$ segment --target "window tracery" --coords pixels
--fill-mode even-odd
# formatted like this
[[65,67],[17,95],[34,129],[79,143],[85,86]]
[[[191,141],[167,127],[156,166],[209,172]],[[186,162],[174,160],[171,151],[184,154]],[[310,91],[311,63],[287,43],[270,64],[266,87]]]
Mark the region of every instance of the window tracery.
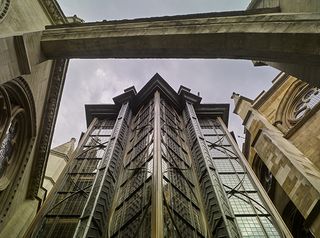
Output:
[[308,90],[303,90],[305,91],[303,95],[299,97],[299,99],[297,103],[293,106],[293,120],[291,121],[296,122],[294,121],[299,120],[316,105],[320,102],[320,98],[319,89],[314,87],[310,88],[306,89]]
[[279,105],[278,109],[276,113],[275,121],[274,125],[278,127],[283,133],[286,133],[307,115],[319,104],[320,100],[320,89],[315,87],[310,86],[300,80],[296,80],[288,89],[282,100]]

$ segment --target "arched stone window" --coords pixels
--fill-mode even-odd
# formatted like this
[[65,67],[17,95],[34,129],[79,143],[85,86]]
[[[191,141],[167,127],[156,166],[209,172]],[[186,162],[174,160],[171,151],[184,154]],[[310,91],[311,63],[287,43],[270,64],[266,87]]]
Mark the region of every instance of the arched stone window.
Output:
[[275,125],[281,130],[285,133],[292,127],[297,123],[315,107],[320,101],[320,89],[310,86],[300,80],[296,80],[290,87],[283,98],[276,113],[276,121]]
[[253,161],[252,167],[256,175],[260,181],[260,182],[268,194],[271,199],[275,198],[274,197],[275,183],[276,182],[271,172],[264,163],[258,155],[256,154]]
[[9,9],[11,0],[0,0],[0,22],[4,19]]
[[15,193],[20,182],[25,168],[28,161],[36,133],[36,126],[35,107],[32,94],[25,80],[21,77],[10,81],[0,86],[0,224],[1,224],[8,210]]
[[283,212],[282,216],[293,236],[293,237],[310,238],[314,238],[314,237],[309,230],[305,226],[305,220],[304,218],[296,207],[291,200],[286,206]]
[[319,89],[314,87],[306,87],[301,93],[296,103],[292,107],[292,112],[291,119],[292,123],[294,123],[299,120],[309,111],[318,103],[320,102],[320,98]]

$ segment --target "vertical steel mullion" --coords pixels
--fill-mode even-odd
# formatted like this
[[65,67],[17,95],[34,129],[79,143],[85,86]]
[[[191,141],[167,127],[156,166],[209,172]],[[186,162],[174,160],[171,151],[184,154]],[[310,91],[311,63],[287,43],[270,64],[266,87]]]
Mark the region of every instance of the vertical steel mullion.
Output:
[[[214,194],[222,221],[224,224],[225,233],[227,237],[240,237],[241,233],[235,220],[234,214],[228,199],[225,193],[219,178],[214,169],[214,165],[209,164],[210,158],[211,157],[203,136],[201,130],[200,124],[199,124],[197,116],[194,109],[193,104],[187,102],[185,111],[190,119],[189,123],[191,123],[192,129],[196,136],[196,142],[201,152],[201,156],[205,165],[207,173],[208,173],[214,193]],[[217,225],[221,222],[215,223],[215,229],[218,229]],[[215,231],[211,230],[212,234]],[[201,192],[204,193],[204,191]]]
[[[222,130],[225,134],[229,143],[234,150],[237,155],[239,160],[246,171],[247,176],[250,177],[254,187],[256,187],[256,192],[259,194],[264,206],[268,207],[268,211],[270,215],[271,215],[275,222],[276,223],[274,223],[278,231],[282,233],[283,237],[292,237],[291,233],[281,217],[279,213],[270,199],[267,193],[264,189],[262,185],[252,169],[249,164],[247,160],[242,153],[237,144],[228,130],[226,126],[221,118],[217,118],[222,128]],[[263,224],[262,226],[265,232],[265,228]],[[261,222],[260,218],[259,216],[259,221],[261,225]],[[232,166],[234,165],[231,162]],[[253,209],[256,210],[256,208]]]
[[151,231],[152,233],[151,238],[163,238],[163,209],[162,186],[162,163],[161,165],[162,160],[161,155],[161,129],[160,125],[161,121],[160,114],[160,94],[157,90],[154,95],[154,143],[153,162],[152,195],[152,212],[151,225],[152,223]]
[[114,126],[112,134],[110,141],[107,146],[105,156],[102,161],[102,163],[100,167],[97,171],[92,187],[84,208],[82,212],[81,217],[73,237],[76,238],[86,237],[89,231],[94,215],[101,192],[102,194],[102,190],[109,167],[109,163],[113,155],[115,147],[118,142],[119,135],[123,126],[126,122],[125,120],[128,113],[129,107],[129,102],[123,104],[121,108]]

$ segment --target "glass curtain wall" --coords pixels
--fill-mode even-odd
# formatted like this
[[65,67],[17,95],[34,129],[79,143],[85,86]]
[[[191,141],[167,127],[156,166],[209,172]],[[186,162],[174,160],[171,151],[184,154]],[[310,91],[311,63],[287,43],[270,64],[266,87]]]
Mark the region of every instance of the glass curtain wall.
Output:
[[[48,200],[42,220],[37,226],[36,237],[115,237],[119,238],[136,237],[180,237],[283,237],[279,232],[275,222],[244,165],[221,121],[207,115],[198,116],[191,103],[187,103],[183,111],[178,110],[162,95],[157,90],[152,98],[139,107],[132,118],[129,102],[124,105],[116,119],[93,120],[74,158],[67,167],[64,175]],[[107,182],[112,179],[112,186]],[[130,110],[130,117],[126,116]]]
[[114,200],[115,204],[113,210],[110,225],[110,232],[109,237],[149,237],[151,233],[151,180],[153,172],[153,150],[154,142],[153,138],[154,130],[154,102],[152,100],[142,107],[133,119],[130,128],[129,143],[127,151],[123,161],[119,179],[117,193]]
[[281,237],[274,221],[262,199],[258,192],[256,187],[247,173],[246,168],[243,164],[237,153],[231,144],[230,139],[218,120],[206,118],[207,119],[199,119],[200,127],[210,153],[212,161],[222,183],[232,208],[242,235],[244,237]]
[[[154,151],[155,143],[160,143],[161,157],[161,168],[158,168],[162,173],[161,187],[158,191],[162,198],[163,230],[163,237],[206,237],[205,219],[201,212],[202,210],[196,183],[195,175],[192,167],[190,155],[186,141],[184,125],[182,119],[176,111],[162,98],[160,100],[160,120],[158,125],[155,125],[155,104],[159,101],[152,100],[147,103],[141,108],[132,121],[131,126],[131,133],[129,137],[129,146],[123,162],[123,167],[120,175],[118,193],[115,198],[115,203],[113,215],[110,224],[111,229],[110,237],[151,237],[151,221],[156,212],[152,210],[152,196],[156,196],[152,192],[153,180],[157,179],[154,174],[156,168]],[[160,135],[156,135],[154,127],[160,127]]]
[[62,182],[57,190],[50,199],[52,200],[46,211],[39,231],[36,237],[56,238],[65,237],[73,237],[73,235],[91,189],[99,164],[103,157],[112,132],[115,120],[96,120],[92,129],[89,133],[75,158],[71,160],[64,175]]

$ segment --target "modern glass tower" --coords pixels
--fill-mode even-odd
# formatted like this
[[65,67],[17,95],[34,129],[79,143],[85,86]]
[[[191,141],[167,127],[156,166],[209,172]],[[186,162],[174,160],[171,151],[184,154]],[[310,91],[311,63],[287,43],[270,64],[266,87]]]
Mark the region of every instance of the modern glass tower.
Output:
[[137,93],[134,87],[126,89],[124,93],[114,98],[114,104],[86,105],[86,113],[88,128],[82,137],[75,153],[38,215],[28,234],[33,237],[158,237],[290,237],[287,229],[244,159],[227,127],[229,104],[201,104],[201,98],[191,93],[189,89],[183,86],[176,92],[157,74]]

